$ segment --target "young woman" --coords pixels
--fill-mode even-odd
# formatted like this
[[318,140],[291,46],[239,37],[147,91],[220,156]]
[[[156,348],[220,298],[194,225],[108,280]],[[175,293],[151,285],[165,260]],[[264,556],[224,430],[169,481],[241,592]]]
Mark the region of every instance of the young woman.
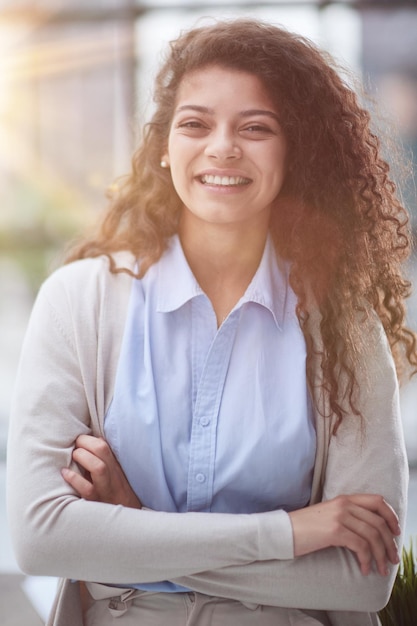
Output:
[[366,113],[325,54],[297,35],[253,20],[238,20],[190,30],[171,45],[171,53],[155,83],[156,110],[133,160],[133,170],[109,210],[97,234],[81,244],[43,286],[37,299],[23,348],[11,423],[9,455],[9,511],[17,558],[24,571],[64,578],[50,622],[69,626],[118,624],[147,626],[306,625],[364,626],[378,623],[375,613],[387,603],[397,568],[405,510],[407,471],[399,414],[397,368],[417,362],[415,338],[404,325],[404,300],[410,289],[400,270],[409,250],[406,212],[398,200]]

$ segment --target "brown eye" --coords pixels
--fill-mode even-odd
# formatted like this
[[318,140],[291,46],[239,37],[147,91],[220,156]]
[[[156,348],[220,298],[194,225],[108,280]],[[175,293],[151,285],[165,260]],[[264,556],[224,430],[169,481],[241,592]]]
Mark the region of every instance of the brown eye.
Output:
[[205,125],[201,122],[196,120],[192,120],[190,121],[182,122],[178,124],[179,129],[180,128],[185,128],[196,129],[205,128]]
[[253,133],[273,133],[272,129],[266,126],[259,124],[253,124],[249,126],[244,128],[244,131],[247,131]]

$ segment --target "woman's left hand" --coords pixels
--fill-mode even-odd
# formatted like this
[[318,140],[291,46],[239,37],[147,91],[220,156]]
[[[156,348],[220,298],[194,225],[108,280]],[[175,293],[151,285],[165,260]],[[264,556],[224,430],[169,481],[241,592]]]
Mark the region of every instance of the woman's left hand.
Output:
[[92,501],[104,502],[112,504],[118,504],[132,508],[142,508],[142,504],[132,489],[121,467],[108,444],[103,438],[99,438],[88,435],[80,435],[76,440],[73,455],[73,460],[86,471],[84,476],[77,472],[67,468],[62,470],[62,475],[66,482],[71,485],[81,498]]

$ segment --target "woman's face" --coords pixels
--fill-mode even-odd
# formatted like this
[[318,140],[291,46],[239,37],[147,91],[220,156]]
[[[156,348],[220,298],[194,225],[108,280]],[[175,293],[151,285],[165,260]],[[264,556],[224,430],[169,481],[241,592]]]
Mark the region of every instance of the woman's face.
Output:
[[252,225],[268,224],[271,207],[283,184],[285,172],[286,142],[279,123],[279,114],[261,81],[254,74],[217,66],[210,66],[186,75],[181,82],[169,134],[167,150],[163,158],[170,166],[173,184],[184,205],[183,218],[219,224],[237,224],[250,221]]

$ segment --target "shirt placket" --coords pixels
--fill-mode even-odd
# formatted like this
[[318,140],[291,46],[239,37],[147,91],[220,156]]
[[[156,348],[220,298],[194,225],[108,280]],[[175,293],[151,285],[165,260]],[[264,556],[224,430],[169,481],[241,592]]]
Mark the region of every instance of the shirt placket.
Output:
[[[215,463],[217,428],[222,397],[235,336],[239,312],[235,310],[216,332],[208,350],[200,377],[197,356],[199,346],[195,346],[193,364],[193,375],[194,381],[199,380],[195,387],[195,399],[191,432],[187,493],[187,511],[210,511],[213,497],[215,470]],[[205,344],[203,337],[199,336],[199,331],[203,332],[202,327],[193,318],[193,338],[195,342]]]

